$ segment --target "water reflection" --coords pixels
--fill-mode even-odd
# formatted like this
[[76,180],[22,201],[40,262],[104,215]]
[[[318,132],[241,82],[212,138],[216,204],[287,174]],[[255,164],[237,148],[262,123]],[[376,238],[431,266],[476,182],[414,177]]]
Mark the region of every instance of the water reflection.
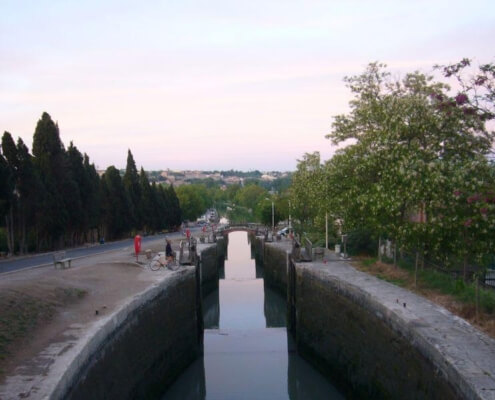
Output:
[[287,327],[287,306],[286,299],[265,284],[264,285],[264,312],[266,323],[266,328],[270,328]]
[[257,278],[263,269],[251,259],[250,247],[246,242],[246,233],[230,233],[229,238],[229,259],[225,263],[225,279],[219,281],[219,289],[211,293],[203,299],[203,308],[205,329],[204,342],[204,358],[198,360],[183,373],[165,395],[163,399],[335,399],[343,398],[328,381],[297,355],[293,341],[286,331],[286,305],[285,298],[265,285],[263,279]]

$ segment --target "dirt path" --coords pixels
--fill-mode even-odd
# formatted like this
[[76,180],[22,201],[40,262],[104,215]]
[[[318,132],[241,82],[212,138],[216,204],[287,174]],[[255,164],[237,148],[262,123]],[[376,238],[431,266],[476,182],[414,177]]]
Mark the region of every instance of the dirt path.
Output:
[[[30,369],[30,374],[43,374],[49,367],[52,361],[45,357],[39,357],[43,350],[49,348],[52,343],[61,341],[62,336],[66,336],[69,330],[75,331],[103,317],[114,310],[126,299],[162,279],[169,271],[161,270],[155,273],[137,263],[131,247],[124,249],[72,261],[71,269],[57,270],[52,266],[28,270],[2,276],[0,282],[0,386],[10,377]],[[164,245],[163,240],[158,240],[145,246],[155,251],[163,251]],[[179,239],[173,239],[173,247],[177,250]],[[145,257],[141,256],[140,261],[144,263]]]

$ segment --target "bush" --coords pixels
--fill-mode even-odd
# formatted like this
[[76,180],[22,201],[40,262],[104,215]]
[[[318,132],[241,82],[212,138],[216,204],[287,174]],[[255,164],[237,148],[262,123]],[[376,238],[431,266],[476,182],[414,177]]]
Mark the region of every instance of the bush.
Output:
[[361,230],[356,230],[349,233],[347,239],[347,253],[350,255],[376,255],[377,252],[378,242],[373,236],[370,230],[366,229],[359,229]]

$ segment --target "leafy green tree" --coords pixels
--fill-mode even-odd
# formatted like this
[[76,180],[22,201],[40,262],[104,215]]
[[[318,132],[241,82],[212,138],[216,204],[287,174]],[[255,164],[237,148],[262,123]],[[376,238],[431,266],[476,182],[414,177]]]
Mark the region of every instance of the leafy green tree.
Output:
[[255,184],[251,184],[241,188],[236,195],[236,202],[240,205],[249,209],[255,209],[256,206],[264,197],[269,196],[267,190]]
[[196,219],[200,216],[205,212],[208,205],[205,200],[201,193],[200,185],[183,185],[178,187],[176,191],[177,195],[183,215],[184,219],[192,221]]
[[[272,208],[272,202],[268,200],[263,200],[260,202],[259,209],[261,223],[267,226],[272,227],[272,221],[275,227],[282,219],[282,215],[280,212],[279,208],[274,205],[273,209]],[[272,220],[272,211],[273,211],[273,221]]]
[[298,163],[296,172],[293,175],[290,193],[295,219],[302,225],[303,230],[307,230],[308,227],[312,225],[319,212],[324,212],[326,194],[324,190],[324,180],[323,167],[320,161],[320,155],[318,151],[311,154],[306,153]]
[[[473,171],[474,166],[482,163],[491,146],[493,135],[486,130],[483,118],[476,114],[463,98],[449,96],[448,86],[442,83],[434,82],[432,77],[415,72],[407,75],[401,80],[392,81],[382,65],[374,63],[361,75],[345,79],[355,96],[351,103],[351,113],[335,117],[332,134],[328,135],[336,144],[352,139],[352,144],[339,151],[337,156],[327,164],[327,172],[331,202],[343,214],[347,224],[355,227],[360,225],[373,226],[377,232],[386,232],[397,242],[413,244],[417,248],[423,248],[427,244],[439,250],[448,235],[443,227],[445,223],[445,210],[451,203],[453,190],[450,185],[460,173],[466,179],[465,184],[474,188],[484,184],[474,175],[464,174],[460,171]],[[412,219],[416,213],[428,216],[420,224]]]

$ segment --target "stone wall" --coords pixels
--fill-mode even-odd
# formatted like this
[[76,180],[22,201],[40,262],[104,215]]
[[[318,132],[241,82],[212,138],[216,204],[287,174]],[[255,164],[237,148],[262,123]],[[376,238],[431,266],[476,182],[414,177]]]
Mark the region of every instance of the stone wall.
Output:
[[308,268],[302,268],[298,266],[296,270],[296,338],[298,349],[305,357],[316,362],[322,369],[328,372],[344,387],[349,389],[354,396],[365,398],[438,399],[462,398],[447,380],[447,375],[443,374],[427,355],[420,353],[411,341],[411,336],[383,317],[384,309],[365,292],[343,282],[330,280]]
[[109,398],[128,399],[148,398],[159,395],[202,351],[202,332],[198,332],[197,291],[195,267],[186,267],[176,272],[158,285],[135,297],[106,321],[82,348],[78,355],[67,368],[50,398],[55,399],[105,399]]
[[279,288],[288,288],[288,328],[295,333],[298,352],[321,370],[333,377],[336,383],[353,398],[450,399],[495,399],[495,341],[477,330],[468,323],[429,301],[406,290],[356,270],[350,265],[327,253],[324,261],[286,265],[287,246],[282,243],[265,243],[264,275],[270,277],[270,285]]
[[[265,280],[268,285],[274,288],[284,295],[287,293],[287,278],[288,274],[287,270],[288,260],[288,256],[287,249],[278,245],[274,245],[270,243],[263,243],[263,263],[264,269],[263,274]],[[261,237],[256,239],[260,241],[264,241]]]
[[[200,260],[200,265],[201,283],[204,296],[209,293],[217,287],[218,287],[219,271],[219,267],[217,251],[217,242],[212,244],[198,244],[198,252]],[[222,242],[218,244],[222,244]]]

